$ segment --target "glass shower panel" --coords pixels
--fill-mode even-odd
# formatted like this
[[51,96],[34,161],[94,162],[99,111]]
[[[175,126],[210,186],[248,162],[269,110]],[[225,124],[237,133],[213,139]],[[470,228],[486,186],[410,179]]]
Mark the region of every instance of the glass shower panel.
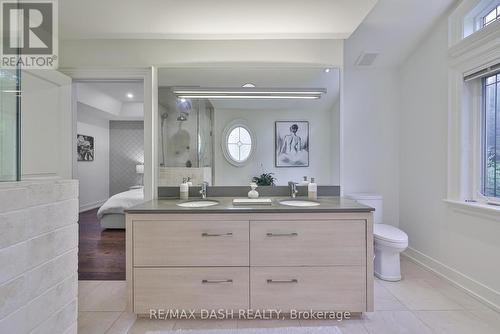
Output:
[[199,100],[198,121],[198,155],[199,167],[213,167],[213,141],[212,137],[213,119],[213,107],[208,100]]
[[0,182],[5,181],[18,181],[20,177],[20,144],[19,140],[20,136],[20,73],[15,70],[0,69]]
[[180,99],[174,95],[169,87],[160,87],[159,92],[159,167],[159,186],[177,186],[185,179],[189,178],[194,185],[198,185],[204,182],[212,183],[213,149],[213,140],[212,136],[214,108],[208,100],[202,99]]

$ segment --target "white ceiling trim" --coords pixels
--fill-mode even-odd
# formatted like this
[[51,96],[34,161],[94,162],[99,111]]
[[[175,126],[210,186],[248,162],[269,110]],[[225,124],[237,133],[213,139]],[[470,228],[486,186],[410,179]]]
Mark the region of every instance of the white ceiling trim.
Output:
[[115,39],[119,40],[128,39],[140,39],[163,40],[278,40],[283,39],[287,40],[306,39],[322,40],[333,39],[346,39],[350,37],[353,32],[347,31],[349,32],[327,33],[277,33],[247,34],[176,34],[154,33],[101,33],[87,34],[84,36],[76,36],[64,37],[63,35],[62,41],[66,40],[109,39]]

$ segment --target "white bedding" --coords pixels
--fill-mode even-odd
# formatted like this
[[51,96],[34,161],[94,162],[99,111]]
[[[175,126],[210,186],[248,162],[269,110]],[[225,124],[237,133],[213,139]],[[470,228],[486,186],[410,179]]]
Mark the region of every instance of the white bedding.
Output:
[[116,194],[109,198],[99,209],[97,214],[98,219],[100,219],[106,214],[124,214],[124,210],[141,203],[144,201],[143,189],[142,188],[138,189],[135,189]]

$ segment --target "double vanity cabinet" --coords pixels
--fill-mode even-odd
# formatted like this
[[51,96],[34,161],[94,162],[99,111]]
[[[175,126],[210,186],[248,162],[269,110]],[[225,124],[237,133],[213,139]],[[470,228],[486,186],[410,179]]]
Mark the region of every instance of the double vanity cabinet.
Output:
[[291,310],[338,311],[363,312],[373,310],[373,229],[371,208],[338,197],[319,200],[321,205],[309,208],[292,208],[274,204],[268,207],[233,207],[228,199],[219,198],[220,205],[208,208],[188,209],[178,207],[175,200],[155,200],[127,210],[126,235],[127,277],[129,310],[137,314],[149,314],[150,309],[181,310],[258,310],[282,310],[285,314]]

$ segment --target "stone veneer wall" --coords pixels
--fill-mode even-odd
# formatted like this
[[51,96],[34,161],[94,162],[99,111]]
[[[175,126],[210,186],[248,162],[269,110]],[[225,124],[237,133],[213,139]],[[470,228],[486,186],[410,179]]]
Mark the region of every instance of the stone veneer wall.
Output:
[[0,183],[0,333],[22,334],[24,333],[77,334],[77,302],[78,280],[77,272],[78,260],[78,182],[74,180],[54,180],[52,181],[41,181],[9,183]]

